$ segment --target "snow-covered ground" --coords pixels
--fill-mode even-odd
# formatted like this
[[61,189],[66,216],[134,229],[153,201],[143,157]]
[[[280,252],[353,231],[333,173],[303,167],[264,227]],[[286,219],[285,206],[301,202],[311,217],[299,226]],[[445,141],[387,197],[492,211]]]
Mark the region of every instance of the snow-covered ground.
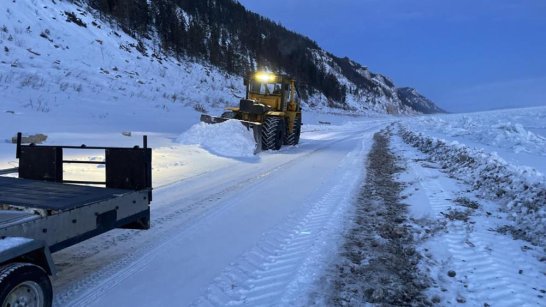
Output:
[[487,152],[494,153],[511,164],[521,166],[529,166],[546,175],[546,107],[536,107],[524,109],[513,109],[484,112],[473,114],[454,114],[423,116],[416,121],[411,119],[411,126],[412,130],[425,133],[430,136],[444,139],[448,141],[456,141],[474,148],[482,149]]
[[[522,198],[517,195],[540,197],[545,182],[542,175],[531,167],[513,164],[490,152],[491,144],[480,145],[475,139],[466,146],[464,138],[446,142],[444,152],[435,137],[451,138],[450,133],[441,134],[443,120],[452,116],[403,118],[351,117],[306,112],[300,145],[251,155],[249,147],[226,146],[226,139],[248,145],[250,134],[229,123],[221,130],[198,123],[198,114],[192,111],[184,116],[192,123],[183,127],[160,118],[148,117],[142,127],[163,127],[161,131],[138,129],[130,137],[122,135],[125,119],[121,117],[94,132],[84,125],[90,116],[69,117],[43,125],[43,113],[25,113],[18,109],[17,113],[30,131],[48,134],[47,144],[135,145],[141,141],[140,136],[147,133],[153,151],[154,200],[152,204],[152,229],[147,231],[116,230],[54,254],[59,273],[54,280],[56,305],[92,306],[107,305],[163,305],[175,302],[179,305],[306,305],[310,303],[333,303],[316,293],[323,293],[324,280],[336,279],[330,268],[341,255],[350,221],[355,219],[354,207],[369,166],[366,156],[372,145],[374,132],[390,129],[390,147],[403,170],[394,178],[406,187],[399,198],[409,209],[405,222],[412,229],[421,272],[431,280],[424,294],[428,300],[443,305],[454,304],[504,306],[541,306],[546,285],[544,243],[540,237],[544,220],[544,198],[534,199],[537,211],[523,210],[529,203],[507,205]],[[486,181],[488,172],[500,168],[513,180],[500,182],[508,194],[499,196],[489,193],[495,182]],[[5,167],[16,166],[13,143],[3,142],[0,147],[0,163]],[[105,169],[66,169],[66,176],[100,178]],[[462,171],[461,161],[452,158],[461,154],[474,158],[476,173]],[[540,127],[543,123],[525,118],[525,124],[504,113],[504,120],[518,125]],[[532,141],[520,153],[540,155]],[[468,120],[477,120],[490,113],[464,114]],[[101,153],[75,157],[101,159]],[[373,257],[373,250],[362,250],[364,257]],[[215,135],[199,145],[199,137]],[[530,231],[524,226],[534,221],[536,227]],[[509,114],[526,113],[530,110],[517,110]],[[1,130],[8,137],[14,132]],[[507,151],[499,145],[496,152]],[[496,119],[503,120],[499,111]],[[527,183],[527,191],[520,190]]]
[[403,126],[403,137],[409,143],[430,154],[432,160],[440,163],[448,172],[469,184],[485,197],[499,199],[503,209],[511,214],[521,235],[542,246],[546,244],[544,240],[546,232],[546,210],[544,206],[546,191],[544,171],[546,167],[546,108],[531,108],[518,110],[487,112],[470,115],[455,115],[439,117],[427,117]]
[[[431,285],[427,292],[432,301],[444,305],[464,304],[470,306],[531,306],[543,306],[546,285],[544,255],[544,214],[535,225],[541,231],[535,234],[543,238],[534,238],[541,241],[542,245],[537,245],[521,239],[517,232],[511,233],[511,229],[522,229],[514,221],[513,212],[504,207],[504,200],[485,197],[482,192],[461,180],[453,179],[453,174],[445,171],[442,161],[435,162],[430,156],[408,145],[399,136],[393,139],[393,151],[403,156],[405,170],[398,178],[407,185],[403,195],[404,200],[409,206],[409,216],[416,230],[415,234],[418,244],[418,250],[423,257],[420,264],[422,270],[428,273],[432,280]],[[544,208],[546,199],[536,200],[538,205]],[[534,213],[528,213],[534,218]]]
[[546,168],[546,107],[423,117],[403,121],[398,127],[400,135],[393,139],[393,151],[404,157],[405,170],[399,179],[406,183],[405,200],[409,205],[409,211],[416,225],[422,229],[418,233],[423,261],[423,269],[429,272],[433,280],[429,295],[442,304],[464,303],[472,306],[483,305],[496,306],[543,306],[545,301],[546,201],[546,181],[544,176]]
[[[0,100],[0,169],[18,166],[11,138],[18,132],[47,134],[46,144],[117,146],[137,146],[145,133],[153,150],[153,177],[152,228],[147,231],[115,230],[52,255],[60,273],[53,278],[56,306],[271,305],[344,304],[338,300],[330,301],[338,275],[331,270],[348,265],[349,272],[388,257],[388,249],[381,249],[391,238],[382,236],[371,215],[366,224],[374,238],[373,244],[355,252],[363,258],[351,262],[343,261],[347,246],[359,246],[359,241],[351,242],[347,234],[359,234],[352,228],[369,202],[381,210],[380,201],[358,199],[375,187],[367,175],[368,169],[380,169],[368,155],[375,142],[373,135],[381,130],[399,167],[385,177],[404,188],[388,205],[404,207],[392,218],[411,234],[412,240],[404,240],[404,250],[425,278],[417,284],[425,287],[423,300],[441,305],[494,306],[544,306],[546,287],[545,225],[546,189],[546,107],[477,113],[399,118],[374,115],[332,115],[330,108],[319,112],[304,111],[301,145],[253,154],[251,134],[241,126],[229,122],[212,127],[199,123],[199,110],[219,114],[223,106],[242,98],[242,80],[202,64],[179,60],[155,53],[157,42],[143,41],[147,57],[139,49],[137,41],[68,2],[17,1],[0,2]],[[102,167],[77,166],[65,169],[67,179],[100,180],[105,175]],[[369,281],[364,292],[380,300],[390,293]],[[71,159],[103,160],[103,153],[67,152]],[[87,28],[66,22],[67,12],[77,12]],[[349,280],[359,286],[359,279]]]

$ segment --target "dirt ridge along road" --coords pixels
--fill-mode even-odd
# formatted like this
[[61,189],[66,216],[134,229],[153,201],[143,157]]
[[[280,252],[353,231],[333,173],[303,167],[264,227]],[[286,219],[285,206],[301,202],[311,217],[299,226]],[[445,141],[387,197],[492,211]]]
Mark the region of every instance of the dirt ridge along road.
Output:
[[422,256],[416,251],[412,227],[408,222],[406,206],[401,203],[402,184],[395,180],[395,176],[403,170],[397,162],[397,157],[389,151],[390,132],[384,130],[374,135],[374,143],[368,156],[367,167],[367,176],[356,203],[355,215],[345,235],[345,242],[341,251],[340,260],[329,269],[331,275],[328,304],[338,306],[361,305],[365,303],[402,306],[415,305],[431,305],[424,292],[429,285],[429,277],[419,271],[418,264]]

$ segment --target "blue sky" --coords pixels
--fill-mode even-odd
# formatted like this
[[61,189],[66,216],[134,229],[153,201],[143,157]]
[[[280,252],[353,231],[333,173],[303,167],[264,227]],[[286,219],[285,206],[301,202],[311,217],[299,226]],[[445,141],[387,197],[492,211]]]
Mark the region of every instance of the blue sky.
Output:
[[412,86],[448,111],[461,112],[513,107],[546,105],[546,0],[313,0],[239,0],[244,6],[314,40],[323,48],[339,56],[347,56],[377,72],[390,76],[398,86]]

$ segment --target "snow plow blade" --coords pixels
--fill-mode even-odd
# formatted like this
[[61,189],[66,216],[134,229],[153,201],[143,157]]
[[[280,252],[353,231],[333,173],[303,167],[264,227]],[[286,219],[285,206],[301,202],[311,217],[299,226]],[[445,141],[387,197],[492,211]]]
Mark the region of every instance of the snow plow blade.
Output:
[[224,122],[228,120],[234,120],[238,121],[243,125],[250,131],[252,128],[254,138],[256,145],[254,152],[256,154],[262,151],[262,125],[261,123],[246,121],[235,119],[220,117],[211,116],[206,114],[201,114],[200,121],[209,124],[216,124]]
[[200,121],[203,122],[210,124],[222,123],[228,120],[228,118],[218,117],[211,116],[206,114],[201,114]]

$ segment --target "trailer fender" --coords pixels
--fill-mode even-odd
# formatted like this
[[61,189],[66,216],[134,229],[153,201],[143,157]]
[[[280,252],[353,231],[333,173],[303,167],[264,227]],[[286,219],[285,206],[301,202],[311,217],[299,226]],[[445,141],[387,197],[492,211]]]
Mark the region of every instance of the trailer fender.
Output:
[[52,259],[50,251],[43,241],[22,237],[0,237],[0,265],[16,262],[25,262],[37,265],[44,269],[49,275],[56,275],[56,269]]

